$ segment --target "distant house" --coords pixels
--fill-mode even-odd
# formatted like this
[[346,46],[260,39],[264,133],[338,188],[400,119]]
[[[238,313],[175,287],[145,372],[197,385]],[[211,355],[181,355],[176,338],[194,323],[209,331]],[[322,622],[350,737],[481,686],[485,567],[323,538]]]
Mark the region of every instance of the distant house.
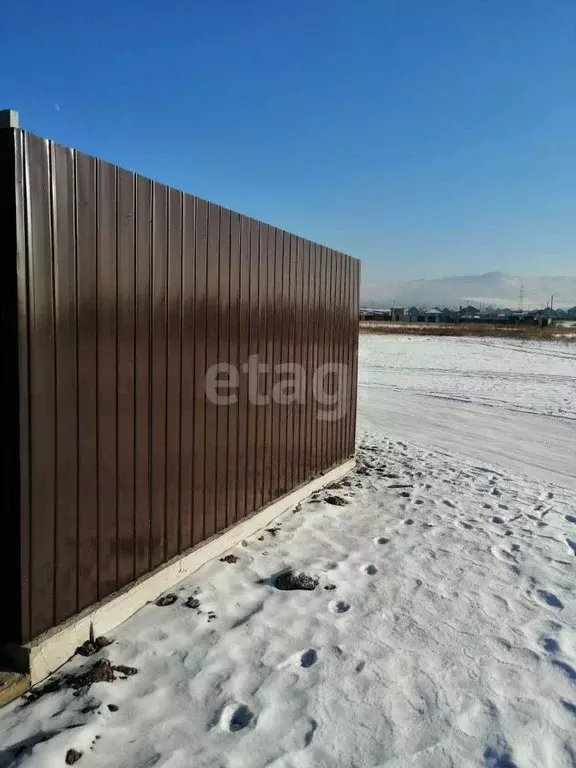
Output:
[[426,312],[426,317],[425,321],[428,323],[440,323],[442,319],[442,310],[437,307]]
[[457,316],[456,312],[447,308],[443,308],[441,312],[441,323],[451,323],[456,322]]
[[391,320],[394,322],[400,322],[406,319],[406,309],[402,307],[393,307],[391,310]]
[[454,314],[449,310],[443,310],[437,307],[427,310],[413,306],[406,312],[405,317],[409,322],[429,323],[454,322]]
[[426,318],[425,311],[414,306],[413,306],[406,312],[406,319],[410,322],[426,322]]
[[460,307],[459,316],[460,321],[470,321],[479,318],[480,314],[480,310],[471,305],[464,307]]

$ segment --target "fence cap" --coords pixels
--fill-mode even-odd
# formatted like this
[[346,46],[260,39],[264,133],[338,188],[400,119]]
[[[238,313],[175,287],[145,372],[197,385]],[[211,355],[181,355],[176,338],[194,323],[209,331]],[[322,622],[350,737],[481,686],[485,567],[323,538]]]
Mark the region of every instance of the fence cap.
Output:
[[19,113],[14,110],[7,109],[5,110],[0,110],[0,129],[9,128],[19,128]]

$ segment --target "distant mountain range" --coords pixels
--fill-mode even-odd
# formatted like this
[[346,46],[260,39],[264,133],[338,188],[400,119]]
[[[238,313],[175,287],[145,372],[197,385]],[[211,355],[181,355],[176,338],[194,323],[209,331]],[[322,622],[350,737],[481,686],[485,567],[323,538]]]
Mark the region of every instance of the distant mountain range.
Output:
[[477,307],[489,305],[502,308],[518,309],[521,290],[523,291],[523,305],[525,309],[538,309],[548,304],[551,295],[554,295],[554,308],[564,308],[576,306],[576,277],[527,277],[513,276],[499,272],[490,272],[485,274],[447,277],[437,279],[405,281],[379,281],[362,283],[361,292],[361,303],[370,306],[389,307],[393,305],[407,307],[414,305],[428,307],[439,306],[451,308],[471,304]]

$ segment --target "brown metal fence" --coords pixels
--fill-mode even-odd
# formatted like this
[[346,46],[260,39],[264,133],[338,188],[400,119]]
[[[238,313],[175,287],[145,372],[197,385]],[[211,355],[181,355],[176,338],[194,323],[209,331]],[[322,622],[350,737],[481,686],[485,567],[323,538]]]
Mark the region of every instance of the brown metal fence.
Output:
[[[17,129],[0,130],[0,209],[3,250],[0,271],[3,364],[2,519],[5,545],[0,574],[8,604],[0,626],[0,642],[24,642],[69,618],[354,453],[359,266],[358,260]],[[283,380],[277,366],[296,362],[307,374],[298,402],[257,404],[243,367],[253,354],[268,368],[259,376],[261,393],[273,393]],[[313,396],[314,372],[324,363],[341,363],[344,371],[339,383],[341,418],[317,418],[328,409]],[[240,371],[236,401],[222,406],[206,396],[205,376],[215,363],[227,363]]]

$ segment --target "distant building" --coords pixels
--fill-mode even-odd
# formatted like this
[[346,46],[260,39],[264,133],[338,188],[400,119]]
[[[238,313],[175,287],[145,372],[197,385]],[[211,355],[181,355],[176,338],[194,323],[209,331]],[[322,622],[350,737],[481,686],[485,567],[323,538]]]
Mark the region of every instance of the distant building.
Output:
[[426,322],[426,316],[425,311],[414,306],[412,306],[407,312],[406,319],[407,317],[408,322]]
[[455,322],[456,314],[450,310],[437,307],[427,310],[413,306],[405,312],[404,318],[413,323],[432,323]]
[[360,316],[360,320],[385,321],[391,321],[391,311],[387,309],[365,308],[360,308],[359,314]]
[[391,312],[391,320],[394,322],[400,322],[406,320],[406,309],[402,307],[394,307],[390,310]]
[[460,321],[470,321],[479,319],[480,315],[480,310],[471,305],[464,307],[460,307],[459,316]]
[[425,322],[430,323],[440,323],[442,319],[442,311],[438,308],[434,308],[426,312],[426,318]]
[[443,308],[441,312],[441,323],[452,323],[456,322],[458,316],[456,312],[447,308]]

